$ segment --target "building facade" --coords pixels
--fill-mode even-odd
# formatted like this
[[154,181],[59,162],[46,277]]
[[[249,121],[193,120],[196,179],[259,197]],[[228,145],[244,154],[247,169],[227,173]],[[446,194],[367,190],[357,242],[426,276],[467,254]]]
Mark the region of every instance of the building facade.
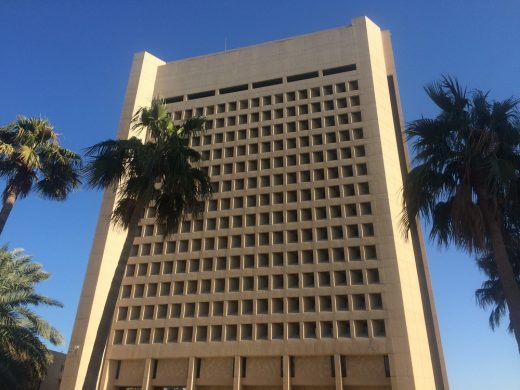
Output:
[[[302,390],[448,389],[421,231],[412,232],[409,241],[404,239],[399,225],[403,176],[407,168],[407,151],[402,135],[402,118],[389,34],[364,17],[353,20],[352,25],[302,36],[179,61],[165,62],[145,52],[135,55],[118,134],[121,139],[133,135],[130,124],[133,113],[157,96],[165,98],[176,122],[196,115],[209,119],[209,131],[191,139],[192,146],[201,152],[216,193],[206,204],[201,219],[186,218],[176,234],[165,237],[155,222],[153,206],[146,210],[124,278],[99,379],[99,389]],[[110,226],[110,214],[114,206],[114,193],[105,193],[61,386],[61,390],[81,389],[107,290],[124,240],[124,232]]]
[[60,386],[62,376],[65,362],[66,358],[66,354],[60,352],[54,351],[50,351],[53,356],[53,362],[47,365],[47,373],[45,377],[38,387],[38,390],[58,390]]

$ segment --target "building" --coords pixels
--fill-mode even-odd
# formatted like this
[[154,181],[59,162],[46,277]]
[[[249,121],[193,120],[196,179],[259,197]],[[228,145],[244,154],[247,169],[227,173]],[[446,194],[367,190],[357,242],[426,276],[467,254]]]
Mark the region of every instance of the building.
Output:
[[61,379],[63,372],[66,356],[66,354],[56,351],[50,351],[53,357],[53,362],[47,365],[47,373],[45,377],[36,389],[40,390],[58,390],[60,385]]
[[[101,389],[202,389],[206,390],[411,389],[448,389],[447,381],[425,256],[420,232],[413,232],[409,241],[404,240],[399,227],[402,179],[407,167],[407,153],[402,134],[402,120],[390,36],[367,18],[354,19],[352,25],[292,38],[174,62],[165,62],[145,52],[135,55],[118,133],[119,137],[129,137],[131,117],[137,108],[149,105],[154,95],[165,98],[176,121],[204,114],[211,122],[210,131],[190,141],[200,152],[218,191],[208,203],[202,220],[184,220],[178,234],[164,238],[154,222],[154,208],[147,210],[126,272],[99,381]],[[125,234],[108,226],[115,196],[105,193],[61,387],[65,390],[81,388],[107,291]]]

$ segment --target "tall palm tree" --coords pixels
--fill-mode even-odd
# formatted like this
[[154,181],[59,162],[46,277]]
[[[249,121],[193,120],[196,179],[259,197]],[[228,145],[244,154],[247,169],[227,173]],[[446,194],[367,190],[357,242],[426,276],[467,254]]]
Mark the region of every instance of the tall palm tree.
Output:
[[203,130],[205,123],[204,118],[192,118],[186,121],[180,126],[174,124],[163,100],[155,99],[149,108],[140,108],[133,119],[133,128],[137,130],[146,130],[146,142],[134,137],[123,140],[109,140],[96,144],[87,150],[88,162],[86,166],[86,176],[88,184],[92,187],[105,189],[114,188],[117,194],[117,202],[112,215],[113,222],[127,230],[127,234],[111,284],[100,322],[89,363],[83,388],[87,390],[91,390],[95,388],[102,361],[102,357],[109,334],[111,322],[124,272],[138,227],[138,223],[143,214],[144,209],[150,205],[154,205],[158,224],[164,225],[166,234],[173,233],[186,213],[198,214],[201,210],[201,202],[211,195],[211,184],[208,175],[195,165],[202,158],[198,152],[187,146],[187,141],[190,136]]
[[[484,309],[491,308],[491,311],[489,317],[489,325],[493,330],[500,326],[502,318],[507,314],[507,307],[502,286],[498,277],[495,263],[491,253],[489,253],[477,259],[478,268],[489,278],[482,283],[480,288],[476,290],[475,295],[478,304]],[[520,262],[517,261],[513,265],[517,280],[517,283],[520,283]],[[509,332],[513,332],[512,324],[509,321],[508,328]]]
[[512,99],[489,102],[487,93],[479,91],[469,93],[454,79],[444,76],[442,81],[429,85],[424,89],[441,111],[434,119],[423,118],[412,122],[407,126],[407,136],[411,141],[414,154],[414,166],[407,175],[403,189],[403,227],[406,231],[416,223],[416,218],[420,215],[432,224],[430,237],[447,246],[451,242],[471,252],[482,252],[491,248],[497,273],[509,311],[510,321],[520,349],[520,290],[507,251],[508,234],[505,223],[514,223],[517,227],[520,219],[519,185],[520,159],[520,124],[517,108],[519,101]]
[[0,253],[0,389],[24,390],[32,388],[46,375],[46,367],[52,360],[52,355],[40,339],[46,340],[52,344],[57,345],[62,343],[62,337],[58,331],[29,308],[32,305],[63,306],[57,301],[36,293],[34,285],[49,278],[49,273],[43,271],[40,264],[33,263],[30,256],[23,255],[22,250],[8,251],[6,247],[2,247]]
[[40,118],[29,118],[20,116],[13,122],[0,128],[0,176],[6,180],[6,186],[3,192],[2,205],[0,212],[0,235],[3,230],[6,222],[17,199],[26,197],[33,190],[43,198],[62,201],[66,199],[69,193],[80,184],[79,178],[81,165],[81,159],[77,154],[60,146],[57,135],[48,120]]
[[[491,308],[489,319],[489,325],[493,330],[499,326],[502,318],[507,314],[507,307],[501,283],[498,276],[497,269],[492,250],[488,251],[477,257],[476,261],[479,269],[489,278],[482,283],[480,288],[476,290],[475,295],[477,303],[484,309]],[[520,228],[512,226],[507,226],[508,237],[507,246],[507,251],[518,283],[520,284]],[[509,332],[513,332],[512,324],[509,321],[508,328]]]

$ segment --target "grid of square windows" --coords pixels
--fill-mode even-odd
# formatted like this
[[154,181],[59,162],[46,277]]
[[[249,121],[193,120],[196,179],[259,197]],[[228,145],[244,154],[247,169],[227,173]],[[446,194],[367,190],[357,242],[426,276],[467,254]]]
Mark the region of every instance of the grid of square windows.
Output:
[[[316,338],[338,338],[385,337],[383,297],[376,241],[377,229],[372,213],[370,162],[370,143],[364,133],[359,86],[356,80],[337,80],[316,87],[302,82],[295,91],[283,92],[272,87],[254,97],[239,93],[206,99],[213,104],[203,104],[202,99],[171,104],[174,120],[182,120],[195,116],[204,116],[208,119],[207,131],[190,139],[191,146],[200,151],[204,160],[202,166],[212,178],[215,196],[204,205],[203,219],[185,218],[176,234],[164,237],[164,227],[155,222],[155,208],[149,207],[146,211],[134,244],[121,291],[113,338],[113,344],[134,344]],[[268,322],[256,322],[257,314],[262,314]],[[227,319],[217,325],[210,319],[215,317]],[[139,327],[142,320],[148,320],[145,327]]]
[[156,328],[139,328],[115,329],[113,337],[113,344],[118,345],[150,344],[204,342],[257,341],[268,340],[272,341],[298,339],[349,339],[354,338],[359,339],[373,337],[385,337],[385,323],[383,319],[363,320],[330,320],[325,319],[318,321],[255,323],[171,326]]

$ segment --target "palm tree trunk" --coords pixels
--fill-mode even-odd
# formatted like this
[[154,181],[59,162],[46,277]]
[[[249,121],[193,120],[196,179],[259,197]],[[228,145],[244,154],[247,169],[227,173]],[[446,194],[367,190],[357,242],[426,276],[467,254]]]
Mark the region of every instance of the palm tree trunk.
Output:
[[498,210],[494,210],[490,201],[480,201],[479,205],[488,229],[489,237],[492,245],[493,255],[497,268],[498,275],[501,283],[505,299],[508,307],[510,320],[520,353],[520,291],[507,251],[502,229],[501,216]]
[[126,267],[131,251],[143,207],[139,201],[138,204],[132,214],[128,228],[127,233],[115,271],[106,300],[102,315],[96,335],[83,386],[83,390],[92,390],[96,389],[98,378],[100,371],[106,346],[108,342],[110,330],[115,309]]
[[0,211],[0,234],[2,233],[5,226],[7,220],[10,214],[15,202],[17,198],[17,194],[15,190],[14,190],[12,186],[8,185],[7,189],[6,187],[2,208]]

